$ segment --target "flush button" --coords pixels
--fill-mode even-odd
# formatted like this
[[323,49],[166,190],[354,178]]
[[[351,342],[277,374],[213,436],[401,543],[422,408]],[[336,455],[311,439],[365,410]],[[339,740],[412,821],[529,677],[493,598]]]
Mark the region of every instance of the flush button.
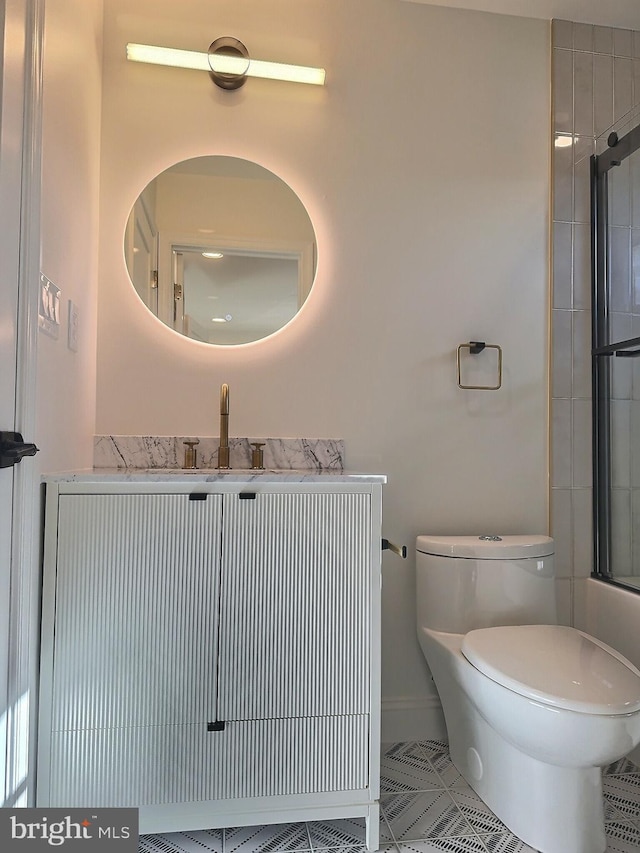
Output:
[[484,535],[477,538],[482,541],[489,541],[493,542],[502,541],[502,537],[495,535]]

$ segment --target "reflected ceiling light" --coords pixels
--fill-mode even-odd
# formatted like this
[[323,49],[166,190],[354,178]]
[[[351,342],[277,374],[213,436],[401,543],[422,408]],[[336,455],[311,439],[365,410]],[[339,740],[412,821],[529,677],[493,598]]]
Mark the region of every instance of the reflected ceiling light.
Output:
[[210,251],[202,252],[202,257],[209,259],[220,259],[224,257],[223,252]]
[[251,59],[245,46],[233,37],[222,37],[213,42],[206,53],[132,43],[127,44],[127,59],[133,61],[207,71],[218,86],[225,89],[235,89],[244,84],[247,76],[324,86],[325,78],[325,69],[263,61]]
[[569,135],[556,135],[554,145],[558,148],[570,147],[574,142],[573,136]]
[[223,323],[228,322],[232,320],[232,315],[228,314],[223,317],[213,317],[210,321],[217,323]]

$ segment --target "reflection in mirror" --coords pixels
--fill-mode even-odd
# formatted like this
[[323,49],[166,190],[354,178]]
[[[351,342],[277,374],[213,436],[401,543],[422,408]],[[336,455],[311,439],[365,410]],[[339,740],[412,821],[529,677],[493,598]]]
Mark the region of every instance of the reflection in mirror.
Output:
[[295,193],[279,178],[259,165],[233,157],[214,156],[194,158],[175,165],[151,181],[134,204],[125,230],[125,257],[131,281],[145,305],[169,327],[191,338],[213,344],[237,344],[260,340],[281,328],[293,318],[309,295],[315,273],[316,255],[315,233],[307,212]]

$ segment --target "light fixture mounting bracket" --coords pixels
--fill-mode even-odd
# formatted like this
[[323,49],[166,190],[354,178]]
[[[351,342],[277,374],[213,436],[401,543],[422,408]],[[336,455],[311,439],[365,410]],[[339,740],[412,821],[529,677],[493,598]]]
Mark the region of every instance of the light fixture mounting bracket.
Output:
[[[250,62],[249,54],[245,45],[235,37],[223,36],[213,41],[208,50],[208,59],[210,70],[210,76],[215,84],[224,90],[234,90],[239,88],[245,83]],[[227,71],[223,71],[216,67],[216,57],[231,57],[237,60],[241,60],[238,73]]]

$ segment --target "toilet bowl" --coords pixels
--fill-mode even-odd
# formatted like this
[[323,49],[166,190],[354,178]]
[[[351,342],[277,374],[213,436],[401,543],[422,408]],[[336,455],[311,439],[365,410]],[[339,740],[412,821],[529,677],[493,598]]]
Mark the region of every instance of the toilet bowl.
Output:
[[640,740],[640,671],[614,649],[576,629],[550,624],[556,621],[552,541],[546,537],[417,537],[417,590],[418,638],[442,701],[452,760],[468,783],[513,833],[541,853],[604,853],[605,847],[601,768],[628,753]]

